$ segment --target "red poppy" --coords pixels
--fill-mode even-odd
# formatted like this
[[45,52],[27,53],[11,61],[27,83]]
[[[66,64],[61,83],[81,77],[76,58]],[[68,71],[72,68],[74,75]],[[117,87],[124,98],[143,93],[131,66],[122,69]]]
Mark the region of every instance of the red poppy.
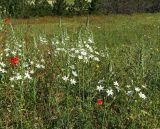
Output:
[[11,20],[9,18],[5,18],[4,21],[4,22],[6,25],[11,24]]
[[98,105],[102,105],[103,104],[103,100],[102,99],[98,99],[97,102]]
[[19,58],[17,57],[11,57],[9,60],[12,65],[14,65],[18,64]]

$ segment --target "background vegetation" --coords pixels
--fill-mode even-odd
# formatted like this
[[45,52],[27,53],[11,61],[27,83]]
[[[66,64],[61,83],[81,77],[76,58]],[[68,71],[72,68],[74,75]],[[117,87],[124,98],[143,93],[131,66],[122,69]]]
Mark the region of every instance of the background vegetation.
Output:
[[113,14],[121,13],[130,14],[138,12],[151,12],[149,13],[155,12],[159,12],[160,10],[160,4],[159,0],[53,0],[49,2],[47,1],[49,0],[13,0],[15,1],[7,0],[1,0],[0,3],[0,11],[2,16],[13,17],[18,17],[25,18],[37,16],[46,16],[61,15],[65,15],[69,16],[78,15],[99,14]]

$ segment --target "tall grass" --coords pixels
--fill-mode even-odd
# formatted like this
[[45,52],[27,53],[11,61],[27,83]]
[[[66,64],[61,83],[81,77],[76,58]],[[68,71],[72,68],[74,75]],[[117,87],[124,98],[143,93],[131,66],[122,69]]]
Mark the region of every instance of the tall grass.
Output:
[[[159,109],[160,103],[159,101],[160,97],[160,62],[159,23],[153,20],[157,19],[157,15],[151,17],[150,23],[144,22],[142,18],[140,21],[138,18],[131,23],[132,17],[118,16],[104,17],[106,22],[88,21],[82,25],[75,25],[65,24],[63,20],[56,24],[49,24],[21,25],[15,26],[11,24],[6,25],[1,21],[1,46],[0,69],[1,80],[0,87],[0,128],[30,129],[37,128],[37,129],[44,128],[48,129],[59,128],[66,128],[107,129],[127,129],[144,128],[148,129],[160,127],[160,113]],[[16,65],[11,63],[10,58],[17,57],[19,59]],[[121,19],[117,25],[116,19]],[[151,15],[147,15],[143,18],[146,19]]]

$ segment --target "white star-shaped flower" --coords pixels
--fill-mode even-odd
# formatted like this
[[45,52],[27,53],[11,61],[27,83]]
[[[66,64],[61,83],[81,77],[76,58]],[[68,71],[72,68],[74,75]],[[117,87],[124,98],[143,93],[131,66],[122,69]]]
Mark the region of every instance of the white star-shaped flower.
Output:
[[88,54],[84,51],[82,51],[81,54],[82,56],[86,56]]
[[22,78],[23,77],[19,74],[17,74],[16,78],[17,80],[21,80]]
[[10,77],[9,81],[10,79],[10,81],[14,81],[15,78],[14,77]]
[[83,59],[83,56],[79,55],[78,58],[78,59],[82,60],[80,59]]
[[148,98],[144,95],[146,94],[143,94],[141,91],[139,94],[140,98],[144,99]]
[[135,91],[139,92],[141,89],[139,87],[135,87]]
[[74,85],[77,83],[75,79],[70,79],[71,84]]
[[3,67],[7,66],[2,62],[0,62],[0,65]]
[[112,97],[113,93],[113,90],[111,89],[106,91],[109,97],[111,95]]
[[75,72],[77,71],[72,71],[73,76],[77,77],[79,75]]
[[119,86],[118,82],[116,80],[114,83],[114,86]]
[[61,78],[65,81],[68,81],[68,78],[69,77],[65,76]]
[[32,79],[32,78],[29,73],[30,72],[26,72],[24,78],[27,79]]
[[97,89],[99,92],[103,90],[104,88],[104,87],[100,85],[96,87],[98,88]]

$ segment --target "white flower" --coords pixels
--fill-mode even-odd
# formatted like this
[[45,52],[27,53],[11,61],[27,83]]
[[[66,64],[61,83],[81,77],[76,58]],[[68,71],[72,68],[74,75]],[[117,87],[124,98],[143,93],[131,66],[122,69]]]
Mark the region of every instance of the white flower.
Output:
[[10,81],[14,81],[15,78],[14,77],[10,77],[9,81],[10,79]]
[[29,64],[25,62],[23,65],[24,67],[25,68],[29,66]]
[[16,55],[16,52],[14,51],[11,53],[14,55]]
[[116,80],[114,83],[114,86],[119,86],[118,82]]
[[14,88],[14,85],[11,85],[12,88]]
[[32,79],[32,78],[29,73],[30,72],[26,72],[24,78],[27,79]]
[[65,76],[61,78],[65,81],[68,81],[68,78],[69,77]]
[[135,91],[139,92],[141,89],[139,87],[135,87]]
[[100,85],[96,87],[98,88],[97,89],[99,92],[104,89],[104,87]]
[[74,85],[78,82],[75,81],[75,79],[70,79],[71,84]]
[[79,55],[78,58],[79,59],[83,59],[83,56]]
[[127,89],[128,88],[132,87],[130,85],[126,85]]
[[99,55],[99,52],[95,51],[95,54]]
[[75,53],[78,54],[79,52],[79,50],[75,50]]
[[7,66],[2,62],[0,62],[0,65],[3,67]]
[[82,51],[81,54],[82,56],[86,56],[88,54],[84,51]]
[[32,65],[35,63],[32,61],[29,63]]
[[142,87],[146,89],[147,87],[147,85],[142,85]]
[[44,65],[38,64],[37,63],[36,68],[43,68],[44,70],[45,66]]
[[7,73],[7,71],[1,68],[0,67],[0,71],[3,73]]
[[145,93],[144,95],[141,91],[139,94],[140,98],[145,99],[146,99]]
[[11,51],[9,50],[11,49],[7,48],[3,50],[6,52]]
[[44,63],[46,61],[44,59],[40,59],[42,60],[40,61]]
[[75,72],[77,71],[72,71],[72,74],[76,77],[79,75]]
[[38,64],[37,63],[36,68],[41,68],[41,66],[42,65]]
[[[92,39],[90,37],[88,40],[89,43],[93,43]],[[88,0],[86,1],[91,2],[93,0]]]
[[32,70],[29,72],[32,74],[35,72]]
[[46,67],[43,65],[41,65],[41,68],[44,69]]
[[74,67],[76,66],[72,65],[69,67],[73,70],[76,68]]
[[23,77],[19,74],[17,74],[16,78],[17,80],[21,80],[22,78]]
[[131,96],[133,93],[133,91],[127,91],[127,95]]
[[95,56],[91,54],[89,57],[89,58],[93,59],[94,57]]
[[104,80],[99,80],[98,83],[99,84],[104,82]]
[[119,87],[115,87],[119,93],[120,89]]
[[94,57],[94,60],[99,62],[100,61],[98,57]]
[[109,97],[111,95],[112,97],[113,93],[113,90],[111,89],[106,91]]

